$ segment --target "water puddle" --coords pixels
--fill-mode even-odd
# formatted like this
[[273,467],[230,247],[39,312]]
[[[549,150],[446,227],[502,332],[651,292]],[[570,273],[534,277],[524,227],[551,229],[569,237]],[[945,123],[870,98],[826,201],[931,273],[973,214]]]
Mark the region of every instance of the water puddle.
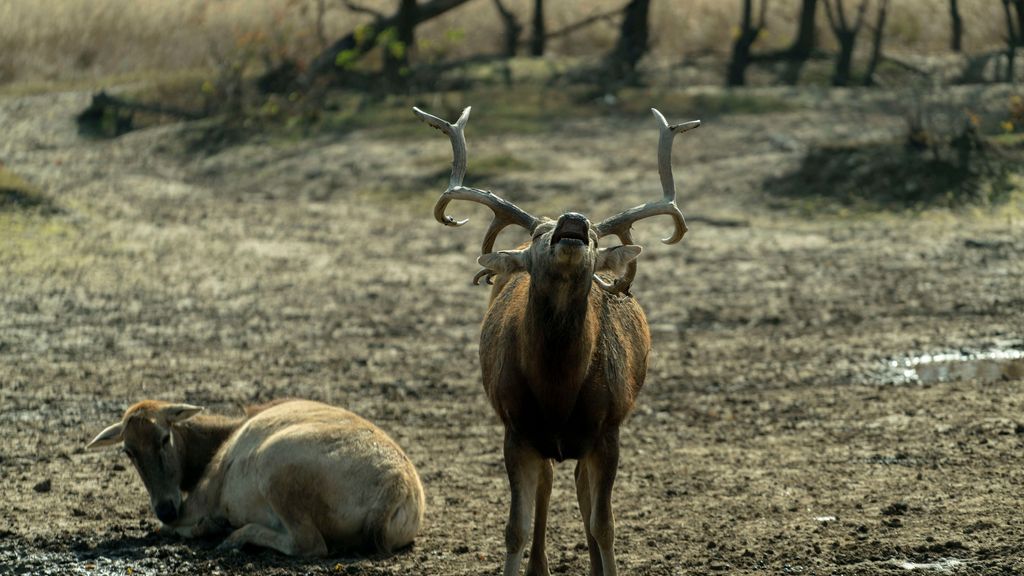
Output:
[[948,573],[952,572],[957,568],[965,565],[964,560],[954,559],[941,559],[931,562],[923,562],[921,563],[895,559],[891,562],[902,569],[916,571],[916,570],[931,571],[943,573]]
[[913,356],[889,361],[888,366],[889,377],[885,380],[909,384],[913,383],[932,384],[949,382],[976,381],[987,383],[1003,380],[1024,380],[1024,350],[1016,348],[1000,348],[977,352],[958,352]]

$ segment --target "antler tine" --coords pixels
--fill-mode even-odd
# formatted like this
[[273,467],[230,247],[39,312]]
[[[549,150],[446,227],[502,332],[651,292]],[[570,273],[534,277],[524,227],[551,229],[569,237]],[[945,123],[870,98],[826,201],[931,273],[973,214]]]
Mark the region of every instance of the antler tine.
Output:
[[[656,109],[651,109],[659,124],[659,141],[658,154],[659,174],[663,190],[663,198],[659,201],[646,203],[629,209],[606,219],[595,226],[599,237],[615,234],[623,244],[632,244],[631,229],[632,224],[639,220],[656,215],[668,215],[673,218],[675,229],[673,235],[661,241],[667,244],[679,243],[687,231],[685,220],[675,201],[676,193],[671,162],[672,149],[675,135],[699,127],[701,122],[697,120],[674,125],[669,125],[664,116]],[[636,261],[631,261],[628,266],[625,274],[609,283],[595,275],[598,285],[604,290],[611,293],[627,293],[636,274]]]
[[[465,108],[456,123],[452,124],[413,106],[413,112],[423,121],[447,135],[451,141],[453,153],[452,171],[447,192],[462,186],[466,172],[468,155],[464,129],[468,121],[472,106]],[[450,199],[443,202],[439,201],[434,210],[435,217],[439,222],[448,226],[460,226],[466,223],[468,219],[459,221],[443,213]],[[442,199],[446,199],[443,194]]]
[[657,109],[651,108],[652,112],[658,120],[659,126],[659,147],[658,152],[659,174],[663,189],[663,200],[674,202],[676,194],[672,165],[671,164],[673,143],[675,135],[700,127],[701,120],[690,121],[670,126],[664,116]]
[[510,225],[519,225],[531,232],[542,221],[513,204],[488,191],[462,186],[467,167],[467,148],[464,130],[469,118],[471,107],[467,107],[456,122],[453,124],[413,106],[413,111],[420,119],[449,136],[453,150],[452,172],[448,187],[435,204],[434,215],[437,221],[447,226],[460,226],[466,223],[469,219],[457,220],[444,212],[451,200],[466,200],[483,204],[492,210],[494,217],[485,235],[482,246],[482,253],[486,254],[492,252],[493,244],[501,230]]
[[663,115],[657,109],[651,108],[659,124],[659,146],[658,150],[659,174],[663,190],[663,197],[660,201],[648,203],[628,209],[597,224],[596,228],[600,237],[615,234],[626,244],[632,224],[639,220],[656,215],[668,215],[673,218],[675,229],[673,235],[661,241],[667,244],[680,242],[687,230],[685,220],[675,201],[676,193],[671,162],[672,147],[675,135],[699,127],[701,122],[697,120],[674,125],[669,125]]

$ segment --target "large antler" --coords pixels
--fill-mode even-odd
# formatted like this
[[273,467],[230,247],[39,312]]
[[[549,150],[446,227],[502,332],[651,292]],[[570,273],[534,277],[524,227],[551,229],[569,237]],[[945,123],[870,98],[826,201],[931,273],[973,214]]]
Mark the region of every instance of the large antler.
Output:
[[[673,218],[675,229],[673,235],[662,240],[665,244],[673,244],[679,242],[687,231],[685,220],[675,201],[676,193],[671,162],[672,149],[675,135],[699,127],[701,122],[697,120],[673,125],[669,125],[663,115],[656,109],[651,109],[659,124],[660,135],[658,153],[659,173],[663,191],[663,198],[659,201],[651,202],[631,208],[604,220],[596,225],[595,229],[599,237],[616,235],[623,244],[632,244],[631,231],[632,224],[642,219],[657,215],[668,215]],[[628,266],[627,273],[610,284],[598,278],[599,285],[605,290],[613,293],[628,292],[636,271],[636,262],[632,261]]]
[[[467,149],[464,130],[469,118],[471,107],[465,108],[458,120],[453,124],[414,107],[413,111],[420,119],[449,136],[453,150],[452,172],[447,190],[440,196],[434,208],[434,217],[441,223],[447,226],[460,226],[466,223],[469,219],[459,220],[445,214],[446,207],[453,200],[466,200],[483,204],[493,211],[494,217],[485,235],[482,245],[482,254],[490,253],[498,234],[506,227],[513,224],[521,226],[532,233],[541,220],[489,191],[462,186],[467,166]],[[479,280],[479,274],[474,283]]]

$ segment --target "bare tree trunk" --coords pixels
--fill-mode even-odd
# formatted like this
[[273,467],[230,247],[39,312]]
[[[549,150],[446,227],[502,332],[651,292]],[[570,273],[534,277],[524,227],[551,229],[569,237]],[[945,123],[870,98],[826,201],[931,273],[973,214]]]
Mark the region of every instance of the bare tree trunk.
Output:
[[884,37],[884,31],[886,20],[888,0],[880,0],[876,22],[873,34],[873,38],[872,51],[867,70],[864,77],[864,86],[873,86],[877,84],[875,77],[876,69],[882,58],[882,45]]
[[544,4],[543,0],[535,0],[532,22],[532,27],[530,47],[530,54],[535,57],[544,56],[546,41],[546,36],[544,14]]
[[[360,57],[373,49],[376,45],[377,36],[384,30],[398,26],[401,10],[392,16],[377,19],[375,23],[349,33],[326,48],[309,63],[304,74],[299,78],[298,85],[304,89],[310,87],[315,79],[324,74],[337,69],[339,56],[351,52],[353,59]],[[413,27],[440,15],[465,3],[470,0],[431,0],[417,6]]]
[[607,61],[609,70],[614,77],[633,83],[636,79],[636,65],[646,52],[648,48],[649,31],[648,26],[649,0],[631,0],[624,9],[624,15],[619,38],[615,47],[608,57]]
[[832,82],[834,86],[845,86],[849,85],[851,75],[852,61],[852,56],[856,39],[854,35],[844,33],[842,37],[838,38],[840,50],[838,53],[832,78]]
[[951,49],[956,52],[962,52],[963,22],[959,11],[958,0],[950,0],[950,10],[952,34],[951,39]]
[[395,26],[395,36],[383,48],[384,61],[383,65],[385,77],[392,86],[404,84],[404,78],[408,75],[409,53],[414,44],[415,38],[415,28],[417,24],[417,0],[400,0]]
[[[834,86],[846,86],[850,83],[853,51],[855,47],[856,38],[861,28],[867,7],[868,0],[862,0],[858,8],[856,17],[852,25],[847,21],[842,0],[824,0],[825,11],[830,25],[839,44],[840,49],[837,55],[832,81]],[[835,2],[834,8],[831,2]]]
[[514,14],[503,5],[501,0],[493,0],[498,12],[504,26],[504,45],[503,54],[509,58],[515,57],[517,50],[520,36],[522,32],[523,28]]
[[798,33],[794,42],[787,51],[790,58],[800,60],[807,60],[813,51],[815,46],[815,29],[816,11],[818,0],[802,0]]
[[742,19],[740,32],[734,43],[732,53],[727,72],[727,86],[740,86],[745,84],[745,71],[751,61],[750,49],[764,27],[767,0],[761,0],[759,16],[757,25],[753,25],[753,0],[742,0]]
[[1016,11],[1017,22],[1016,39],[1018,46],[1024,46],[1024,0],[1014,0],[1014,4]]
[[323,50],[327,44],[324,28],[324,20],[326,9],[325,0],[316,0],[315,31],[318,43],[318,49]]
[[[1007,29],[1007,64],[1004,76],[1006,82],[1014,82],[1015,76],[1015,56],[1016,48],[1021,39],[1018,36],[1018,32],[1024,32],[1024,29],[1019,31],[1015,30],[1014,20],[1012,15],[1011,0],[1003,0],[1003,6]],[[1018,16],[1021,14],[1018,8]]]

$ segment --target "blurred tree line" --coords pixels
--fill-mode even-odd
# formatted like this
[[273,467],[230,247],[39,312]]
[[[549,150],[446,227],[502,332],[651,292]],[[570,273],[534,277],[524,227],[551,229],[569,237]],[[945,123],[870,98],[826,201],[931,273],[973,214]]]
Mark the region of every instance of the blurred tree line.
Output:
[[[770,0],[735,0],[741,12],[724,76],[729,87],[747,84],[747,69],[753,64],[776,64],[782,69],[781,82],[796,85],[805,64],[812,59],[834,59],[831,83],[836,86],[878,84],[877,69],[885,57],[883,47],[889,0],[801,0],[793,20],[795,27],[790,45],[783,50],[757,51],[757,43],[765,34]],[[308,89],[314,82],[325,77],[340,81],[368,54],[378,51],[383,55],[380,70],[383,79],[391,89],[403,85],[416,65],[416,30],[420,25],[474,0],[395,0],[392,13],[385,13],[350,0],[317,0],[317,28],[324,44],[322,51],[306,62],[287,62],[273,68],[261,85],[271,90]],[[528,19],[517,14],[502,0],[491,0],[503,34],[500,54],[476,54],[474,60],[508,58],[523,54],[541,58],[550,39],[565,36],[600,21],[618,20],[618,36],[593,72],[595,80],[629,85],[639,82],[637,66],[651,46],[650,19],[652,0],[626,0],[615,10],[587,16],[559,30],[550,30],[545,23],[545,0],[533,0]],[[1004,80],[1012,81],[1016,47],[1024,46],[1024,0],[992,0],[1002,3],[1006,26]],[[324,12],[340,7],[373,17],[371,23],[359,25],[331,43],[322,37]],[[949,45],[952,52],[962,52],[966,25],[957,0],[948,0]],[[823,11],[836,48],[832,54],[824,51],[816,21]],[[858,42],[870,42],[869,59],[855,78],[853,62]]]
[[[286,0],[283,10],[294,12],[291,21],[277,14],[278,28],[270,35],[251,32],[236,40],[234,48],[214,55],[215,77],[203,83],[201,105],[165,106],[141,105],[103,94],[85,116],[89,119],[101,118],[117,132],[131,129],[125,118],[138,111],[177,117],[224,115],[230,121],[243,122],[256,117],[316,120],[320,118],[329,89],[342,86],[375,96],[431,90],[439,86],[464,87],[472,81],[458,76],[475,64],[500,63],[490,68],[511,83],[509,59],[519,57],[544,58],[552,40],[569,37],[602,22],[613,32],[588,59],[577,62],[563,78],[588,87],[590,97],[614,97],[619,88],[644,84],[640,63],[651,50],[654,31],[673,30],[671,22],[652,22],[652,2],[670,2],[674,0],[620,0],[603,5],[610,9],[586,12],[577,19],[554,29],[544,11],[552,5],[541,0],[387,0],[313,0]],[[721,0],[739,9],[728,59],[705,61],[711,66],[723,65],[722,76],[727,87],[746,86],[751,66],[759,68],[761,84],[773,74],[775,83],[794,85],[806,80],[805,68],[809,61],[818,61],[813,81],[822,81],[826,63],[831,61],[830,84],[837,86],[877,86],[894,76],[878,73],[884,64],[930,83],[929,73],[902,59],[884,54],[890,0],[800,0],[783,5],[790,14],[772,19],[775,37],[772,49],[763,48],[770,13],[782,11],[769,0]],[[1005,29],[1003,50],[983,55],[985,72],[968,79],[972,64],[965,55],[964,83],[981,79],[1014,82],[1017,49],[1024,46],[1024,0],[987,0],[1001,5]],[[476,19],[487,4],[499,35],[485,47],[466,44],[464,29],[448,28],[439,33],[436,26],[420,38],[421,26],[473,2],[477,4]],[[963,17],[958,0],[927,0],[948,7],[938,14],[948,19],[949,51],[956,53],[964,51],[964,36],[971,23]],[[288,36],[313,35],[315,43],[296,50],[287,40]],[[327,17],[348,26],[338,36],[328,37]],[[295,21],[313,30],[295,29]]]

